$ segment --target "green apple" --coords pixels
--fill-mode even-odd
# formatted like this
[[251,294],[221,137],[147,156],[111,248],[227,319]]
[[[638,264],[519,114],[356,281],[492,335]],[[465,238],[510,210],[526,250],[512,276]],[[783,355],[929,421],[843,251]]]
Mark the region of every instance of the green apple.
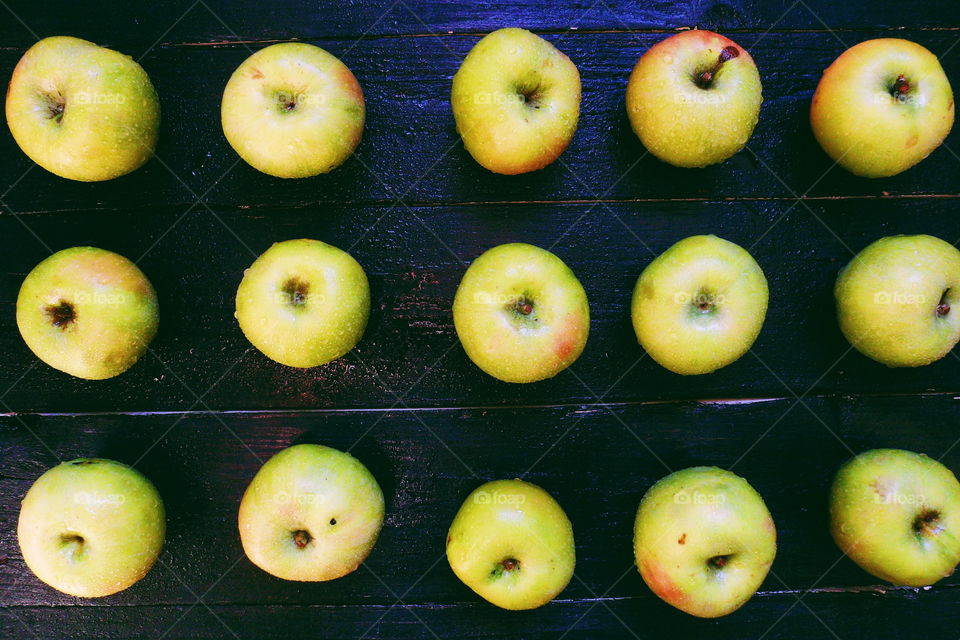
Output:
[[14,69],[6,97],[6,117],[11,133],[23,152],[39,165],[58,176],[79,181],[103,181],[127,174],[142,166],[152,155],[158,137],[160,114],[159,101],[149,78],[140,65],[128,56],[78,38],[59,36],[45,38],[30,47]]
[[469,358],[486,373],[503,381],[519,383],[533,382],[552,377],[572,364],[583,351],[588,337],[590,320],[586,293],[572,271],[553,253],[528,244],[515,243],[498,246],[487,251],[473,262],[463,277],[456,294],[453,307],[454,324],[460,340]]
[[272,575],[285,580],[306,581],[325,581],[341,577],[356,570],[373,549],[384,520],[384,498],[378,483],[366,467],[350,454],[316,444],[301,444],[286,448],[269,459],[257,473],[244,493],[239,510],[239,530],[244,551],[251,562]]
[[575,549],[572,526],[564,511],[548,492],[537,486],[517,479],[489,482],[475,489],[467,498],[456,515],[447,536],[446,555],[452,570],[463,583],[489,602],[504,609],[521,610],[537,608],[549,602],[567,586],[573,575],[575,564]]
[[370,292],[366,274],[358,262],[345,251],[316,240],[300,239],[275,243],[246,270],[236,296],[236,317],[243,332],[249,341],[269,358],[284,365],[303,368],[321,365],[343,356],[358,343],[364,332],[370,312]]
[[328,172],[341,165],[353,152],[361,139],[365,117],[365,105],[361,87],[350,69],[336,57],[321,48],[305,43],[280,43],[259,50],[244,61],[231,76],[224,91],[221,107],[222,127],[228,142],[244,160],[259,171],[279,178],[304,178]]
[[124,590],[143,578],[153,565],[163,546],[165,534],[165,513],[160,496],[148,479],[129,466],[112,460],[83,458],[62,463],[41,475],[27,492],[20,510],[17,535],[24,562],[38,578],[55,589],[78,597],[102,597]]
[[689,237],[676,243],[647,266],[638,279],[632,296],[632,321],[638,341],[652,358],[668,370],[685,375],[709,373],[734,362],[750,349],[763,325],[768,303],[768,285],[762,270],[749,253],[738,245],[712,235]]
[[738,609],[752,597],[767,576],[776,554],[776,532],[773,520],[761,496],[742,478],[729,471],[713,467],[694,467],[675,472],[661,479],[643,497],[636,516],[634,535],[635,560],[642,577],[654,593],[669,604],[694,616],[710,618],[726,615]]
[[95,380],[113,377],[129,369],[147,349],[158,328],[158,301],[152,285],[134,263],[116,253],[92,247],[75,247],[57,252],[40,263],[27,275],[19,291],[16,314],[18,328],[27,345],[37,357],[52,367],[77,377]]
[[568,146],[576,130],[579,116],[581,89],[579,71],[571,60],[546,40],[524,29],[504,28],[488,34],[473,47],[453,78],[451,104],[457,128],[466,149],[480,165],[493,172],[512,175],[541,169],[556,160]]
[[657,158],[672,165],[685,168],[702,167],[724,161],[744,147],[757,124],[762,97],[762,86],[757,68],[749,53],[730,39],[710,31],[693,30],[679,33],[654,45],[638,61],[629,79],[626,95],[627,113],[633,129],[645,147]]
[[920,162],[942,143],[950,131],[954,120],[954,101],[950,84],[936,56],[921,45],[903,39],[883,38],[862,42],[848,49],[825,70],[812,100],[810,118],[813,133],[825,152],[836,162],[856,175],[874,178],[896,175]]
[[900,236],[881,238],[865,248],[840,272],[835,288],[839,325],[847,340],[863,354],[890,367],[913,367],[925,365],[940,359],[954,348],[960,337],[960,252],[952,245],[938,238],[926,235]]
[[960,559],[960,485],[952,472],[940,463],[924,455],[897,449],[878,449],[864,452],[850,460],[839,470],[832,487],[830,497],[831,532],[838,546],[863,569],[875,576],[898,585],[926,586],[952,574]]

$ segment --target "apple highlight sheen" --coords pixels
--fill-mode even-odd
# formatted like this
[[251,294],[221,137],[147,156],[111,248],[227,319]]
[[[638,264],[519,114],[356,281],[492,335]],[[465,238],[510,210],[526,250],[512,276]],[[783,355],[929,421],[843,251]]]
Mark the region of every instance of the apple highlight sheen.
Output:
[[632,297],[632,319],[637,339],[650,356],[662,366],[676,373],[688,375],[709,373],[734,362],[750,349],[763,325],[768,303],[768,285],[761,268],[747,251],[732,242],[711,235],[689,237],[676,243],[647,266],[638,279]]
[[679,33],[654,45],[639,59],[629,79],[626,95],[626,108],[632,128],[643,144],[655,157],[674,166],[688,168],[703,167],[724,161],[744,147],[757,124],[762,97],[762,86],[756,65],[748,52],[733,41],[719,34],[703,30],[692,30]]
[[644,580],[653,592],[667,603],[694,616],[710,618],[726,615],[738,609],[752,597],[767,576],[776,554],[776,532],[773,520],[761,496],[742,478],[728,471],[714,467],[694,467],[675,472],[661,479],[643,497],[636,516],[634,531],[634,548],[636,564]]
[[960,339],[960,253],[953,245],[938,238],[926,235],[902,236],[883,237],[864,249],[840,272],[834,290],[840,327],[847,340],[863,354],[890,367],[915,367],[929,364],[945,356]]
[[575,564],[575,549],[572,526],[564,511],[548,492],[537,486],[517,479],[489,482],[479,487],[468,496],[459,510],[448,532],[446,554],[451,568],[461,581],[484,599],[501,608],[513,610],[533,609],[549,602],[566,587],[573,575]]
[[840,469],[833,483],[830,495],[831,532],[838,546],[857,564],[872,575],[897,585],[926,586],[952,574],[960,559],[960,485],[953,473],[939,462],[922,454],[896,449],[876,449],[859,454]]
[[590,316],[586,293],[572,271],[554,254],[529,244],[513,243],[491,248],[471,264],[458,287],[453,306],[454,323],[459,338],[469,358],[486,373],[505,382],[523,383],[533,382],[552,377],[572,364],[583,351],[589,334]]
[[92,247],[75,247],[57,252],[38,264],[27,276],[21,286],[17,301],[17,325],[23,339],[36,356],[52,367],[77,377],[96,380],[117,376],[133,366],[147,349],[158,328],[158,301],[152,285],[134,263],[116,253]]
[[240,505],[238,519],[241,541],[247,557],[261,569],[281,579],[299,581],[327,581],[352,573],[367,557],[376,543],[384,519],[384,498],[379,485],[367,468],[350,454],[316,444],[299,444],[287,448],[270,458],[257,473],[245,492]]
[[937,57],[921,45],[903,39],[883,38],[862,42],[845,51],[824,72],[812,100],[810,118],[812,130],[821,147],[834,161],[856,175],[873,178],[893,176],[910,168],[925,158],[942,143],[951,130],[954,118],[954,101],[951,87]]
[[286,366],[305,368],[322,365],[346,354],[359,342],[365,330],[370,310],[369,282],[361,265],[345,251],[317,240],[299,239],[275,243],[246,270],[237,292],[235,317],[248,340],[267,357]]
[[464,60],[453,80],[451,103],[457,129],[467,150],[479,164],[491,171],[502,174],[518,174],[541,169],[556,160],[568,146],[576,130],[579,116],[581,89],[580,75],[574,63],[548,41],[526,30],[515,28],[506,28],[492,32],[478,42]]
[[142,166],[152,155],[158,137],[160,113],[159,103],[155,90],[143,68],[129,56],[77,38],[59,36],[44,38],[28,49],[15,68],[8,89],[6,101],[6,117],[11,133],[23,152],[39,165],[58,176],[79,181],[103,181],[127,174]]
[[364,127],[365,105],[361,87],[350,69],[336,57],[321,48],[305,43],[280,43],[259,50],[242,63],[232,75],[225,88],[221,105],[222,127],[228,142],[247,163],[262,172],[279,178],[304,178],[328,172],[342,164],[353,152],[359,143]]
[[165,512],[160,496],[147,478],[129,466],[106,459],[77,459],[54,466],[37,479],[25,496],[20,511],[17,534],[24,561],[38,578],[57,590],[79,597],[102,597],[124,590],[143,578],[153,565],[163,546],[165,534]]

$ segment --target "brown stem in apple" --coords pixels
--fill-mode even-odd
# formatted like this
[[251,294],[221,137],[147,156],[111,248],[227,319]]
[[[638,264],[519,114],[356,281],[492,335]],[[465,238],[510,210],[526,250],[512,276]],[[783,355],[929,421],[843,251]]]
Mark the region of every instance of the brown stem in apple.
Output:
[[296,546],[300,549],[305,548],[310,542],[312,538],[308,532],[304,530],[298,530],[293,532],[293,540]]
[[951,308],[948,302],[946,301],[947,295],[951,289],[947,288],[943,293],[939,301],[936,309],[936,313],[938,317],[944,317],[950,312]]
[[45,92],[41,95],[46,103],[47,114],[47,118],[53,120],[58,124],[61,124],[65,108],[65,98],[58,92],[53,93]]
[[75,321],[76,317],[76,311],[73,305],[65,301],[61,301],[57,304],[48,306],[45,311],[53,325],[61,329],[65,329],[69,324]]
[[910,90],[910,85],[904,75],[900,73],[894,83],[892,90],[892,95],[899,100],[906,97]]
[[703,89],[707,89],[711,86],[716,75],[724,63],[739,56],[739,50],[736,46],[729,45],[722,49],[715,64],[712,68],[700,73],[695,77],[695,81],[698,86]]
[[725,567],[729,561],[732,555],[727,555],[718,555],[710,558],[708,562],[711,568],[717,569],[721,569]]
[[519,567],[519,562],[515,559],[511,558],[507,558],[500,563],[504,571],[509,572]]
[[533,310],[533,305],[530,301],[525,298],[522,298],[516,302],[514,307],[516,312],[522,315],[527,316],[531,314]]

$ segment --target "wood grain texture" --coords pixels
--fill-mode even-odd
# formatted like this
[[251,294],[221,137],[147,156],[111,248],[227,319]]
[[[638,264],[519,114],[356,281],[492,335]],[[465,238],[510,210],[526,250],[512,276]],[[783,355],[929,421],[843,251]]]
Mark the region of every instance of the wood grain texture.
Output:
[[[960,241],[958,133],[915,170],[884,181],[861,180],[831,166],[808,130],[807,108],[821,71],[850,44],[883,35],[913,39],[936,52],[956,87],[960,73],[960,17],[953,1],[844,3],[782,0],[503,2],[340,2],[225,0],[40,4],[19,0],[0,7],[0,75],[8,74],[35,37],[70,33],[139,57],[159,91],[163,113],[158,157],[130,176],[98,185],[67,182],[33,167],[4,128],[0,133],[0,354],[0,638],[649,638],[895,638],[950,637],[960,622],[957,575],[928,590],[886,588],[840,555],[827,532],[825,495],[836,468],[855,452],[882,445],[923,451],[959,471],[960,359],[954,354],[924,369],[891,370],[850,351],[833,319],[832,282],[853,253],[884,234],[925,233]],[[759,595],[733,616],[708,622],[681,614],[652,596],[632,564],[631,527],[643,491],[668,471],[698,464],[732,467],[764,495],[778,526],[780,552]],[[134,463],[158,485],[168,507],[168,541],[157,567],[132,589],[99,601],[71,599],[39,583],[22,563],[15,532],[20,500],[33,481],[58,460],[93,454]],[[298,441],[349,449],[371,468],[387,494],[387,523],[370,561],[349,577],[323,585],[274,580],[243,558],[235,525],[239,498],[263,459]],[[288,39],[311,41],[342,57],[364,85],[369,119],[357,156],[329,175],[294,182],[271,179],[238,162],[219,129],[220,94],[229,74],[253,49]],[[456,340],[449,306],[467,263],[491,246],[514,240],[549,247],[568,263],[588,290],[592,333],[581,360],[551,381],[521,386],[498,383],[471,365]],[[448,102],[451,76],[481,34],[503,26],[523,26],[543,34],[579,64],[584,89],[580,129],[561,161],[538,173],[507,178],[488,173],[473,162],[458,140]],[[760,68],[766,100],[750,147],[719,167],[679,171],[647,157],[627,123],[622,94],[638,55],[674,30],[695,26],[726,32],[752,53]],[[70,378],[36,361],[17,334],[13,309],[22,278],[51,251],[82,244],[106,247],[138,261],[161,295],[161,329],[149,355],[119,378],[95,383]],[[771,311],[751,355],[710,376],[678,377],[645,358],[630,328],[629,295],[642,268],[674,242],[697,233],[715,233],[750,249],[770,280]],[[373,308],[368,331],[353,355],[326,366],[301,372],[274,364],[248,346],[231,314],[242,270],[274,241],[311,236],[352,251],[372,279]],[[557,601],[530,613],[503,612],[480,600],[454,577],[442,555],[445,532],[461,501],[480,481],[522,475],[552,492],[574,522],[578,575]]]
[[628,0],[578,0],[547,5],[535,0],[509,0],[497,3],[475,3],[441,0],[429,2],[410,0],[348,0],[332,4],[282,0],[266,4],[252,0],[177,0],[161,3],[143,4],[112,0],[82,5],[66,3],[52,12],[48,6],[21,0],[6,2],[19,19],[6,19],[0,27],[4,47],[27,46],[38,37],[68,33],[105,42],[130,44],[133,52],[141,52],[154,43],[200,44],[214,42],[304,39],[327,37],[353,41],[359,37],[488,32],[503,27],[520,26],[541,31],[592,30],[666,31],[697,26],[719,30],[801,30],[898,29],[906,26],[956,30],[960,25],[952,0],[936,0],[908,4],[895,0],[876,0],[866,9],[857,4],[845,5],[825,0],[702,0],[695,2],[632,2]]

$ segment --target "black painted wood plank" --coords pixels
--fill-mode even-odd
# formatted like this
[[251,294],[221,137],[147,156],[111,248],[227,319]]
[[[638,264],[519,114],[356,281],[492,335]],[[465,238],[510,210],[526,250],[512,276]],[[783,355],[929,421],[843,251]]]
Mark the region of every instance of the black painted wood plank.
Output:
[[[952,396],[853,398],[808,398],[803,405],[786,400],[739,403],[670,403],[564,407],[398,411],[358,411],[145,416],[108,415],[0,417],[0,454],[4,458],[0,497],[0,602],[26,606],[190,604],[200,592],[208,604],[389,605],[402,593],[407,603],[446,604],[478,601],[453,575],[443,557],[446,530],[461,501],[482,480],[521,476],[546,488],[557,498],[573,522],[578,554],[576,577],[561,598],[581,600],[597,597],[654,599],[632,565],[632,523],[641,495],[668,471],[706,463],[727,467],[746,477],[764,497],[778,526],[779,551],[772,573],[761,589],[766,593],[809,588],[855,590],[880,584],[840,554],[827,530],[827,492],[834,473],[852,453],[879,446],[904,447],[939,457],[950,467],[960,471],[960,450],[954,425],[960,417],[960,403]],[[14,534],[19,501],[35,478],[54,462],[54,454],[63,459],[94,454],[136,464],[157,486],[168,508],[168,539],[158,567],[131,589],[98,601],[72,599],[42,585],[24,568]],[[387,520],[380,541],[363,569],[331,583],[301,584],[273,579],[244,559],[236,529],[236,512],[242,493],[263,460],[284,447],[297,442],[318,442],[353,452],[377,477],[387,497]],[[940,586],[960,584],[955,576]]]
[[[400,395],[407,406],[468,406],[592,401],[597,395],[611,401],[727,397],[780,397],[802,392],[899,393],[960,390],[960,359],[953,354],[928,367],[892,370],[851,351],[836,325],[832,288],[837,272],[856,252],[880,236],[898,233],[933,233],[953,242],[960,237],[960,222],[944,210],[952,205],[939,199],[826,200],[793,206],[788,202],[631,203],[603,207],[556,205],[388,208],[343,206],[289,210],[218,210],[224,227],[209,210],[194,210],[177,223],[180,210],[159,207],[149,212],[94,212],[24,216],[21,220],[0,216],[0,237],[7,238],[0,288],[0,349],[7,359],[0,371],[0,393],[16,383],[3,400],[12,410],[89,411],[189,409],[209,389],[198,409],[357,407],[393,406]],[[449,309],[466,264],[489,247],[514,240],[552,248],[578,275],[591,301],[592,331],[585,352],[572,368],[549,381],[527,385],[502,384],[473,366],[459,345]],[[14,305],[22,278],[48,251],[84,244],[98,245],[138,260],[160,294],[161,323],[152,351],[127,373],[107,381],[81,381],[40,364],[22,341],[15,326]],[[711,375],[684,377],[668,372],[643,354],[633,334],[628,305],[637,276],[653,257],[684,236],[712,232],[749,248],[765,271],[772,295],[767,320],[751,355]],[[274,241],[311,236],[351,250],[370,275],[374,308],[366,334],[354,353],[327,366],[306,370],[282,367],[250,347],[233,318],[235,292],[245,268]]]
[[546,4],[532,0],[512,0],[496,3],[444,0],[309,2],[282,0],[266,4],[252,0],[180,0],[157,3],[133,3],[111,0],[83,5],[67,3],[53,11],[49,6],[22,0],[5,2],[18,19],[5,19],[0,28],[5,46],[26,46],[37,36],[69,34],[130,45],[135,53],[156,42],[195,42],[333,37],[350,41],[362,36],[489,32],[500,27],[519,26],[540,31],[585,30],[670,30],[698,26],[704,28],[759,31],[793,29],[836,30],[910,27],[947,28],[960,26],[960,17],[952,0],[918,2],[879,0],[865,4],[838,4],[829,0],[707,0],[696,2],[632,2],[628,0],[576,0]]
[[478,603],[403,607],[344,606],[242,606],[104,607],[12,607],[0,613],[0,634],[13,637],[32,632],[38,638],[85,637],[135,639],[154,639],[166,631],[166,638],[194,640],[228,638],[304,638],[389,640],[482,638],[488,640],[587,639],[714,638],[718,640],[774,640],[860,638],[883,640],[916,640],[918,624],[923,627],[923,636],[952,637],[960,618],[955,606],[956,590],[935,590],[923,593],[909,592],[842,594],[811,593],[798,602],[796,595],[788,594],[757,598],[747,607],[725,618],[704,620],[686,616],[655,600],[619,599],[600,602],[556,602],[531,612],[506,612]]
[[[201,197],[212,205],[253,207],[313,208],[320,215],[334,203],[452,202],[752,198],[902,194],[958,194],[960,134],[956,132],[919,167],[891,179],[871,180],[855,177],[832,164],[813,138],[808,121],[809,102],[822,71],[846,46],[882,32],[849,33],[740,34],[739,43],[751,50],[759,65],[766,93],[759,124],[748,148],[722,165],[702,170],[675,169],[649,156],[629,127],[624,106],[625,83],[638,57],[664,34],[594,33],[549,36],[579,64],[584,86],[581,125],[568,151],[549,168],[521,176],[496,176],[476,164],[460,143],[449,106],[450,80],[477,37],[369,38],[356,43],[317,41],[350,64],[364,88],[368,109],[367,127],[356,156],[329,175],[288,182],[261,174],[238,159],[222,135],[219,113],[221,90],[232,72],[250,52],[245,46],[207,47],[157,47],[142,61],[159,91],[163,112],[158,157],[131,175],[105,183],[87,184],[65,181],[36,167],[20,152],[6,128],[0,131],[0,185],[17,184],[2,198],[15,211],[121,208],[145,211],[159,205],[177,205],[185,209]],[[950,77],[960,80],[960,47],[955,47],[960,31],[898,31],[897,36],[915,39],[940,55]],[[20,51],[0,51],[0,74],[10,73],[19,57]]]

